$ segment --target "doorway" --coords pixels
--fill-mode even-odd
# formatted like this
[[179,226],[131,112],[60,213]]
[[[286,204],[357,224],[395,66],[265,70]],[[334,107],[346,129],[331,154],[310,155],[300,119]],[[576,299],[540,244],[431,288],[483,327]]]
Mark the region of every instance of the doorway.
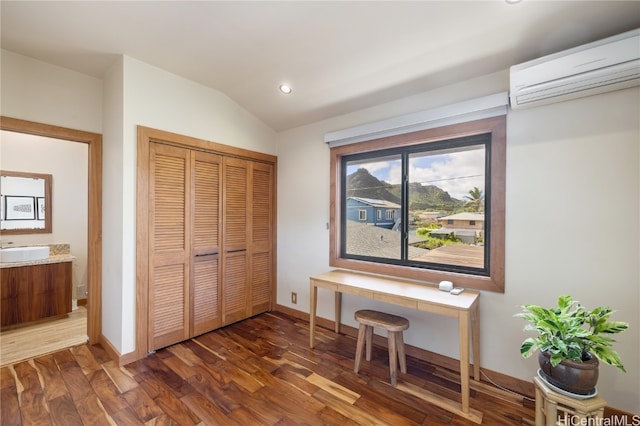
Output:
[[98,134],[7,117],[0,117],[0,129],[15,132],[65,140],[72,142],[88,144],[88,196],[87,267],[86,271],[87,301],[86,307],[87,315],[87,335],[90,344],[99,343],[101,334],[101,284],[102,262],[102,211],[101,207],[102,191],[102,136]]

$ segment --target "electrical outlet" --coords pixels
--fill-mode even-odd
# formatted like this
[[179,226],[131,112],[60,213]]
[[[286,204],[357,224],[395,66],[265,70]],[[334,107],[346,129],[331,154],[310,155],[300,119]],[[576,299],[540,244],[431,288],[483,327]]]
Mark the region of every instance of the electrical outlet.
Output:
[[296,304],[297,304],[297,294],[296,292],[292,292],[291,295],[291,303]]

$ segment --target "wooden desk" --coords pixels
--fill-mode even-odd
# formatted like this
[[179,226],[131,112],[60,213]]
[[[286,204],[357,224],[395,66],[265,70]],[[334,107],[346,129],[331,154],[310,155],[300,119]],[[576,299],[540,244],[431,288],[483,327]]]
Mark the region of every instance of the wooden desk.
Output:
[[342,293],[355,295],[379,301],[446,316],[458,319],[458,326],[460,357],[461,403],[449,400],[435,394],[428,393],[425,398],[430,402],[454,413],[478,423],[482,422],[482,413],[469,407],[470,378],[469,340],[471,336],[473,355],[473,372],[475,380],[480,381],[479,323],[479,292],[467,290],[456,296],[440,290],[436,287],[418,284],[410,281],[341,270],[334,270],[329,272],[310,277],[310,347],[314,348],[314,340],[317,309],[317,288],[323,288],[335,291],[335,332],[339,334]]

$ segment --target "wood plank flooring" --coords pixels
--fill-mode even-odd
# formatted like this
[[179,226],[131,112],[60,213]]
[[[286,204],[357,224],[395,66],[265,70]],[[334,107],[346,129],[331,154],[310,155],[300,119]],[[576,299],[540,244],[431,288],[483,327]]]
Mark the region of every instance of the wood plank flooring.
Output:
[[85,307],[79,306],[64,318],[47,321],[24,327],[0,332],[0,367],[35,357],[87,342],[87,312]]
[[[81,345],[0,368],[0,424],[7,425],[322,425],[470,425],[474,423],[427,403],[420,398],[420,392],[428,391],[459,401],[459,385],[456,373],[407,356],[408,374],[399,374],[398,388],[390,387],[387,349],[374,347],[372,362],[363,361],[357,375],[353,371],[356,340],[322,328],[317,330],[318,345],[309,350],[309,324],[277,311],[260,315],[161,350],[147,358],[122,367],[117,366],[100,346]],[[533,425],[533,403],[481,383],[472,390],[471,406],[484,413],[482,425]]]

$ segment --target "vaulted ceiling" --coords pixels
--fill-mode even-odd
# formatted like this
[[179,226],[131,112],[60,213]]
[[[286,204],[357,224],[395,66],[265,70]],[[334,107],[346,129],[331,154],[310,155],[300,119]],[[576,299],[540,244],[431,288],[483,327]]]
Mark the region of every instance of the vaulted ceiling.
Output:
[[[224,93],[277,131],[288,129],[475,77],[507,69],[511,65],[640,27],[640,1],[547,1],[525,0],[512,5],[504,1],[192,1],[43,1],[1,1],[1,48],[99,78],[119,55],[126,55],[207,86]],[[291,95],[282,95],[277,88],[283,82],[292,85]]]

